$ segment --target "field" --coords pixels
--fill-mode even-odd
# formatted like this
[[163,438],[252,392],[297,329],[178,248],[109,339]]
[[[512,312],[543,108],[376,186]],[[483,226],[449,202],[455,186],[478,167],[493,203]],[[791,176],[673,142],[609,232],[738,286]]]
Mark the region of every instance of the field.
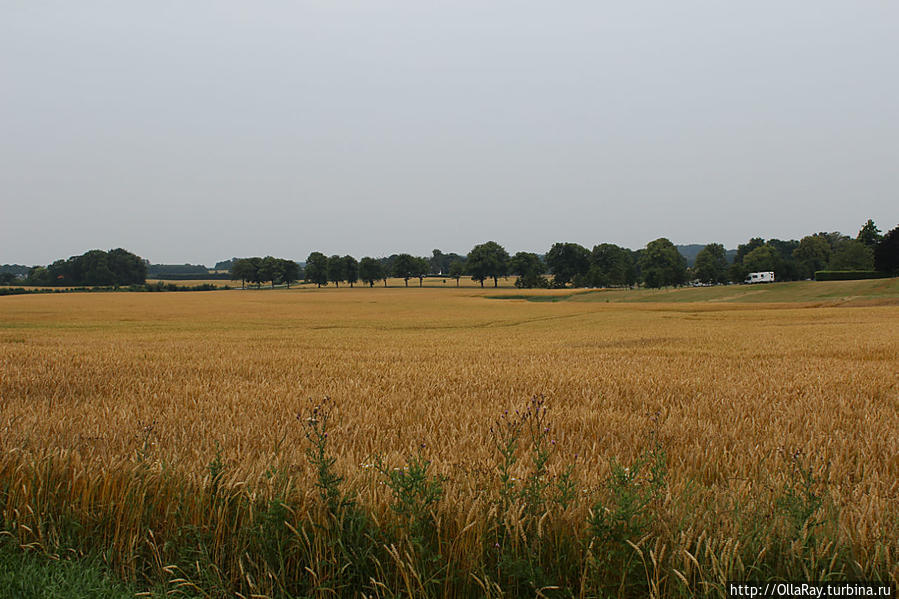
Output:
[[100,554],[123,577],[146,584],[164,581],[185,592],[249,596],[535,596],[723,596],[725,580],[861,578],[899,582],[899,279],[856,282],[803,283],[653,291],[530,292],[471,288],[394,288],[237,290],[162,294],[119,293],[0,297],[0,523],[22,546]]

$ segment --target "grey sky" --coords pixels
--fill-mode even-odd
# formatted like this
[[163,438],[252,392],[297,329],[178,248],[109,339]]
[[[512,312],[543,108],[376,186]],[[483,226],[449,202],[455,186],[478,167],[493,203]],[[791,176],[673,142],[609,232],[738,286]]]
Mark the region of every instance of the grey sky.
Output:
[[677,243],[720,241],[731,248],[753,236],[796,238],[821,229],[854,233],[870,217],[884,230],[899,225],[899,3],[892,1],[541,2],[488,0],[316,2],[176,1],[0,1],[0,263],[44,263],[95,248],[125,247],[155,262],[212,262],[235,255],[275,255],[303,259],[312,250],[379,256],[401,250],[426,255],[433,248],[463,252],[490,238],[511,250],[545,251],[553,241],[610,242],[637,248],[662,235]]

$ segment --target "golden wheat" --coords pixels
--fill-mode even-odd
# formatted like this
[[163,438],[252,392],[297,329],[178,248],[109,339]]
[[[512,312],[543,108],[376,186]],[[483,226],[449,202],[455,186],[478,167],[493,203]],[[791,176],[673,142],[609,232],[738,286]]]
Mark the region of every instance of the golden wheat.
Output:
[[[332,440],[340,471],[365,505],[382,514],[389,496],[368,466],[376,455],[398,464],[423,444],[437,471],[447,477],[442,517],[459,561],[474,558],[466,553],[485,533],[483,486],[491,484],[495,457],[489,428],[503,411],[519,409],[534,393],[545,396],[557,451],[550,472],[576,459],[584,494],[602,488],[612,455],[627,460],[641,453],[650,430],[655,431],[669,458],[671,497],[692,493],[694,505],[727,506],[750,495],[763,496],[784,479],[783,456],[799,451],[826,476],[840,512],[839,526],[863,572],[885,562],[895,582],[899,572],[899,306],[809,308],[787,304],[542,302],[489,299],[478,289],[388,289],[376,288],[309,289],[156,294],[122,293],[0,297],[0,447],[3,453],[0,481],[28,486],[24,463],[53,454],[64,460],[72,479],[67,501],[85,507],[143,496],[128,476],[137,456],[202,487],[210,461],[218,450],[227,466],[227,484],[264,493],[266,473],[274,462],[295,466],[297,495],[313,498],[315,491],[303,465],[305,445],[298,416],[310,398],[331,397],[339,408]],[[705,510],[660,552],[678,552],[678,575],[690,580],[734,575],[745,567],[726,541],[735,523],[723,510]],[[108,544],[121,547],[135,541],[115,538],[129,529],[125,521],[110,529]],[[570,523],[585,518],[588,506],[580,504],[562,519]],[[22,488],[17,506],[29,505],[29,488]],[[720,572],[694,571],[700,564],[716,564]],[[227,537],[227,521],[214,534]]]

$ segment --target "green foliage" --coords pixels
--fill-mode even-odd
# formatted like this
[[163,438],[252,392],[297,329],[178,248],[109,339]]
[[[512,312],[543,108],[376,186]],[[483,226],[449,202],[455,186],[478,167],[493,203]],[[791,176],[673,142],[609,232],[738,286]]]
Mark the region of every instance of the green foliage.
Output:
[[28,284],[47,286],[59,285],[64,286],[111,286],[115,287],[134,284],[142,284],[146,281],[147,269],[145,261],[139,256],[120,248],[107,251],[91,250],[79,256],[73,256],[66,260],[58,260],[46,267],[35,267],[30,270],[27,278]]
[[423,278],[430,272],[430,263],[428,259],[420,257],[413,257],[413,268],[411,273],[414,277],[418,278],[420,287],[423,285]]
[[[0,541],[0,596],[15,599],[132,599],[138,591],[133,586],[116,579],[107,569],[98,556],[80,556],[76,554],[51,556],[37,552],[21,550],[8,541]],[[167,594],[161,590],[140,595],[152,599],[162,599]],[[181,597],[188,599],[192,596],[184,592]]]
[[414,256],[404,253],[399,255],[393,260],[392,269],[393,276],[404,279],[405,286],[408,286],[408,280],[417,275],[420,265]]
[[327,258],[327,275],[328,281],[333,282],[338,288],[340,282],[346,280],[346,275],[345,268],[346,264],[342,257],[338,255],[333,255]]
[[751,238],[746,244],[739,244],[734,259],[734,264],[742,264],[745,256],[755,249],[764,245],[765,245],[765,240],[759,236],[755,238]]
[[591,254],[589,270],[587,274],[587,280],[591,286],[599,287],[620,286],[633,286],[637,280],[636,266],[632,251],[613,244],[604,243],[594,247]]
[[509,273],[519,276],[514,285],[518,288],[533,288],[548,287],[548,283],[542,275],[545,269],[544,265],[540,259],[536,254],[527,252],[518,252],[509,260]]
[[391,490],[393,501],[390,507],[401,519],[411,537],[422,542],[434,529],[433,525],[434,517],[431,511],[435,509],[443,494],[443,478],[428,473],[432,463],[423,456],[421,447],[418,454],[410,458],[404,466],[391,468],[386,464],[381,456],[376,456],[374,463],[375,469],[383,476],[385,484]]
[[874,250],[874,254],[875,268],[879,271],[894,274],[899,274],[899,225],[897,227],[889,231],[877,245]]
[[509,271],[509,256],[506,250],[495,241],[489,241],[482,244],[476,245],[469,253],[466,260],[466,270],[473,280],[479,282],[483,286],[485,280],[491,277],[494,281],[494,286],[498,287],[498,278],[507,275]]
[[374,286],[374,282],[384,278],[384,272],[381,263],[376,259],[369,257],[364,257],[360,260],[358,269],[359,277],[363,282],[369,284],[371,288]]
[[726,250],[722,244],[714,243],[707,245],[697,254],[694,267],[695,277],[703,283],[716,284],[725,283],[728,278],[728,265],[726,255]]
[[826,484],[827,472],[821,476],[817,475],[802,453],[798,451],[789,456],[788,478],[775,502],[775,506],[784,518],[787,526],[786,537],[791,540],[802,537],[804,541],[811,544],[818,529],[825,524],[827,517],[824,509],[830,502]]
[[[343,477],[337,474],[334,469],[336,458],[328,452],[328,431],[334,407],[333,403],[328,396],[320,404],[312,406],[304,422],[304,434],[308,444],[306,455],[308,462],[313,466],[316,477],[316,484],[322,501],[330,513],[336,514],[340,508],[344,506],[344,499],[340,490],[340,485],[343,481]],[[302,415],[298,415],[297,419],[303,419]]]
[[[559,585],[553,583],[569,576],[563,564],[553,564],[551,556],[556,548],[546,539],[541,528],[554,516],[565,510],[576,501],[578,488],[575,476],[575,462],[570,462],[555,479],[549,473],[549,466],[556,452],[556,444],[552,437],[544,398],[536,394],[524,409],[503,413],[490,429],[497,453],[498,500],[495,510],[500,519],[493,525],[495,574],[499,585],[513,596],[531,596],[545,593]],[[512,515],[519,521],[514,524],[506,518]]]
[[872,249],[883,239],[883,235],[881,234],[881,230],[877,227],[872,219],[868,219],[866,223],[861,227],[856,238],[860,242]]
[[673,243],[663,237],[649,243],[640,259],[640,266],[644,284],[648,287],[659,287],[685,284],[687,278],[686,261],[679,253]]
[[874,250],[860,241],[850,239],[846,239],[841,242],[831,257],[829,264],[829,270],[873,270],[874,266]]
[[343,271],[344,279],[352,288],[359,279],[359,264],[353,256],[346,255],[342,258],[343,264]]
[[780,257],[778,252],[770,246],[765,245],[754,249],[745,256],[743,260],[743,265],[748,272],[759,272],[774,271],[776,275],[780,270]]
[[554,285],[563,286],[572,282],[578,277],[585,277],[589,271],[591,255],[587,249],[577,243],[555,243],[548,252],[545,259],[547,265],[554,278]]
[[450,277],[456,280],[457,287],[459,286],[459,282],[461,278],[465,272],[465,263],[461,260],[455,260],[450,263],[448,273]]
[[307,258],[306,262],[305,275],[306,281],[313,283],[320,287],[323,285],[327,285],[329,276],[329,261],[327,257],[320,252],[312,252]]
[[432,252],[432,257],[429,261],[430,265],[430,272],[438,274],[451,276],[450,269],[452,263],[458,261],[463,263],[465,257],[455,253],[444,253],[438,249],[434,249]]
[[826,237],[819,235],[810,235],[802,238],[798,247],[794,250],[793,255],[797,262],[800,270],[800,276],[803,278],[810,278],[816,270],[824,270],[829,262],[832,251],[830,243]]
[[[638,596],[647,592],[646,581],[640,574],[643,567],[638,548],[646,536],[650,534],[657,517],[657,505],[663,498],[667,484],[667,457],[661,446],[652,434],[651,446],[628,466],[622,466],[614,457],[610,463],[610,472],[606,484],[606,496],[595,503],[591,509],[589,519],[588,564],[593,574],[610,593]],[[614,586],[607,585],[609,581],[614,581]]]

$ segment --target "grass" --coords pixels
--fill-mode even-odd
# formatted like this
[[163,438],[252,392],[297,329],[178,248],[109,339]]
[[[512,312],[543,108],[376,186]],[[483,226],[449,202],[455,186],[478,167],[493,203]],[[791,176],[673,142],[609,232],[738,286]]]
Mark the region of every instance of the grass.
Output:
[[[840,282],[781,287],[782,304],[714,300],[738,287],[673,290],[712,294],[695,303],[582,301],[608,292],[587,293],[559,302],[493,301],[494,289],[309,289],[191,294],[79,294],[0,297],[0,524],[21,544],[52,554],[103,555],[117,577],[142,584],[196,585],[214,596],[435,596],[722,596],[720,580],[753,578],[875,578],[896,581],[899,576],[899,515],[894,486],[898,476],[899,305],[864,305],[866,294],[881,301],[896,287],[839,287]],[[331,396],[327,437],[308,434],[311,405]],[[541,420],[524,416],[535,393],[542,396]]]
[[[132,599],[139,593],[134,586],[123,582],[111,575],[99,559],[88,557],[69,557],[49,556],[38,552],[21,550],[8,542],[0,542],[0,596],[11,599]],[[140,596],[160,599],[166,595],[162,592],[147,592]]]

